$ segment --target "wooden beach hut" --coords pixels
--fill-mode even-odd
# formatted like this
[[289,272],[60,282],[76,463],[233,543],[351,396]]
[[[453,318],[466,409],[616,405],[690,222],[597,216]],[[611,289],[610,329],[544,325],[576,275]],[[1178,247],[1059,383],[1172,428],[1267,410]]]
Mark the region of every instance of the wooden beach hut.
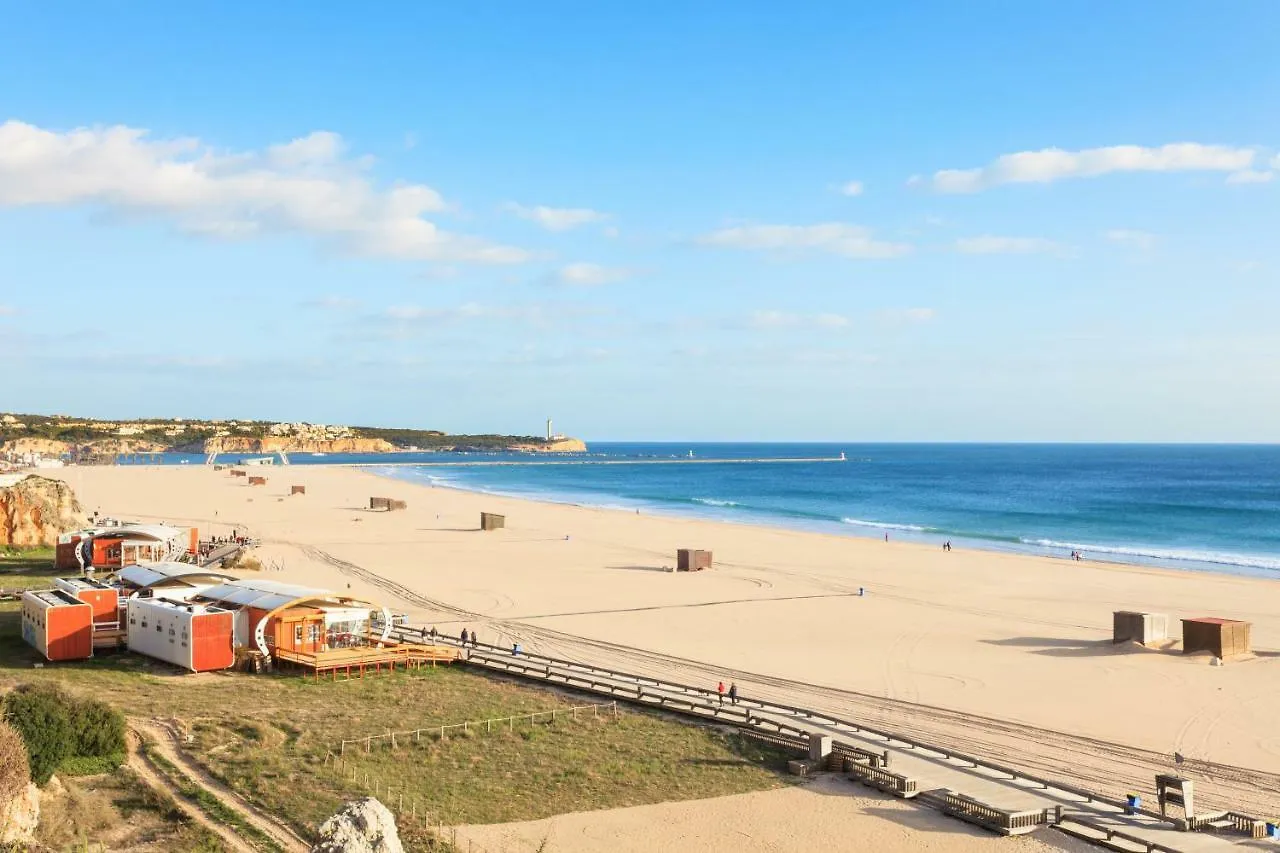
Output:
[[689,549],[677,549],[677,571],[687,572],[708,569],[712,568],[712,554],[711,550]]
[[1183,636],[1183,654],[1189,654],[1206,650],[1222,660],[1251,653],[1251,623],[1239,620],[1234,620],[1212,617],[1182,618]]
[[505,516],[501,514],[482,512],[480,516],[480,529],[483,531],[490,531],[505,528]]

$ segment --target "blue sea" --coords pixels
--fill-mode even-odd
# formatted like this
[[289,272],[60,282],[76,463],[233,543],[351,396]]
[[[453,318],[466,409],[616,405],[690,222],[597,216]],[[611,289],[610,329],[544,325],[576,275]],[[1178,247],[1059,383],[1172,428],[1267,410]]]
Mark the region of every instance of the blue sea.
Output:
[[[589,454],[542,456],[511,454],[426,454],[396,457],[397,461],[423,461],[422,466],[373,468],[389,476],[472,490],[579,504],[702,517],[731,522],[760,523],[848,535],[896,539],[1066,557],[1075,550],[1092,559],[1280,577],[1280,445],[687,444],[593,443]],[[383,460],[387,457],[291,455],[293,463]],[[840,457],[846,461],[794,462],[734,462],[722,460]]]

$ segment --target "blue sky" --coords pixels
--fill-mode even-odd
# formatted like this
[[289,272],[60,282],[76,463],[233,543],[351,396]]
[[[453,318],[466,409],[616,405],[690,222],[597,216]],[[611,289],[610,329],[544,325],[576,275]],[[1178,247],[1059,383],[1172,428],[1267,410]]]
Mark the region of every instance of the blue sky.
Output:
[[1280,4],[1162,2],[1084,5],[983,3],[823,4],[380,3],[374,14],[353,4],[0,3],[0,409],[109,416],[245,417],[534,433],[546,417],[585,439],[1274,441],[1280,408],[1280,245],[1276,232],[1280,179]]

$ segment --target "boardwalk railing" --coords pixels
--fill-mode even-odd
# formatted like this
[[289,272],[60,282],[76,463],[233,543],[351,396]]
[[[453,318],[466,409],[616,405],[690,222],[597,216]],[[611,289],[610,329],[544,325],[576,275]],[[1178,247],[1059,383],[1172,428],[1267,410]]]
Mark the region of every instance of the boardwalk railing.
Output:
[[420,742],[425,737],[443,740],[451,733],[491,732],[495,729],[513,731],[517,723],[528,722],[531,726],[540,722],[551,723],[564,716],[573,719],[589,717],[594,719],[602,716],[618,718],[617,702],[609,702],[561,708],[528,714],[428,727],[398,732],[388,731],[381,734],[342,740],[338,752],[339,756],[345,755],[347,747],[363,747],[363,752],[369,753],[374,745],[387,745],[395,749],[402,743]]

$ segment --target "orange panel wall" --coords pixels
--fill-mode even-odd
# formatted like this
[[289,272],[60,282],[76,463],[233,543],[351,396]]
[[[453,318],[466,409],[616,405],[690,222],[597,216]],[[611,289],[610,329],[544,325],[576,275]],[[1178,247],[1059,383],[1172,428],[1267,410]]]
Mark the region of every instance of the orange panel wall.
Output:
[[94,590],[80,590],[77,594],[78,599],[90,605],[93,609],[92,617],[94,622],[113,622],[118,620],[119,602],[118,594],[115,589],[105,590]]
[[192,620],[191,638],[192,646],[192,670],[199,672],[229,668],[234,662],[233,637],[233,614],[229,612],[195,615]]
[[[93,540],[93,557],[92,562],[95,567],[121,566],[121,557],[120,552],[122,539],[118,538],[97,538]],[[114,552],[114,556],[108,556],[109,552]]]
[[92,656],[92,608],[76,606],[51,607],[46,611],[48,659],[52,661],[85,659]]
[[192,553],[198,553],[199,549],[199,533],[198,528],[192,527],[189,531],[189,546],[188,550]]

